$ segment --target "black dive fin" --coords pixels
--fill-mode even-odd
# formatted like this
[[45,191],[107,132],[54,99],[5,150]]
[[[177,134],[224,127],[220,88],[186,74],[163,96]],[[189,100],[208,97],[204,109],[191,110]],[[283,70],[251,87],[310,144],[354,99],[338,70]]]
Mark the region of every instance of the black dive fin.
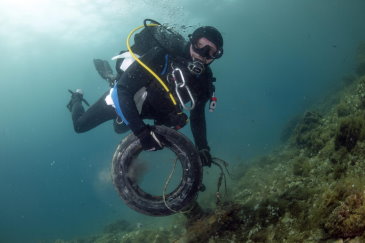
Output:
[[108,81],[113,78],[113,72],[108,62],[104,60],[98,59],[93,59],[94,65],[97,71],[102,78]]

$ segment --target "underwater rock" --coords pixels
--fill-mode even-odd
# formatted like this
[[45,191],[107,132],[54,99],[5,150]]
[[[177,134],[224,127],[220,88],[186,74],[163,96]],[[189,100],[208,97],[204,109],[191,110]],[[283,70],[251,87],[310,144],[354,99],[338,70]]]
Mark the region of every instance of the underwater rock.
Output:
[[336,108],[337,108],[337,113],[338,117],[343,117],[347,116],[351,114],[351,109],[348,105],[344,103],[340,103]]
[[363,110],[365,109],[365,76],[364,76],[358,79],[359,82],[357,86],[357,94],[359,102],[358,103],[358,107]]
[[103,233],[113,233],[124,232],[128,232],[132,230],[133,230],[133,226],[128,222],[126,220],[120,219],[104,227]]
[[228,205],[225,209],[209,215],[200,219],[196,221],[190,225],[188,225],[186,234],[182,240],[184,242],[209,242],[210,238],[218,237],[233,231],[239,230],[240,226],[242,225],[245,213],[244,207],[237,205]]
[[330,158],[329,158],[332,165],[331,170],[332,170],[333,178],[333,179],[337,180],[346,175],[346,173],[348,169],[348,164],[349,154],[347,148],[343,147],[342,147],[338,149],[339,150],[333,152],[330,156]]
[[341,146],[346,147],[348,151],[351,151],[356,145],[357,141],[364,138],[364,119],[360,117],[352,117],[342,120],[342,121],[340,125],[335,139],[335,150],[339,150]]
[[323,123],[321,121],[322,117],[319,113],[315,112],[306,112],[301,122],[297,126],[295,130],[295,144],[300,148],[307,149],[310,154],[314,155],[318,153],[325,145],[329,137],[320,127]]
[[139,231],[141,230],[134,231],[124,235],[123,236],[120,241],[116,241],[114,242],[129,243],[143,243],[147,242],[156,243],[168,243],[172,241],[171,238],[170,232],[166,230],[162,229],[158,230],[145,230]]
[[299,116],[295,116],[295,117],[288,121],[287,123],[281,132],[280,137],[280,141],[283,142],[284,142],[288,141],[294,132],[296,127],[300,122],[301,121],[301,117]]
[[340,205],[335,208],[329,216],[327,221],[325,224],[325,228],[329,235],[333,237],[337,237],[346,238],[351,237],[360,236],[365,233],[365,202],[363,192],[358,192],[348,196],[345,201],[340,203]]
[[312,166],[308,159],[306,159],[302,157],[297,157],[299,158],[294,159],[293,164],[293,174],[296,176],[302,176],[306,177],[310,175],[310,172],[312,168]]
[[302,120],[302,125],[300,128],[300,132],[304,132],[311,129],[316,126],[320,124],[320,121],[322,117],[318,112],[307,111],[309,112],[306,112],[303,119]]

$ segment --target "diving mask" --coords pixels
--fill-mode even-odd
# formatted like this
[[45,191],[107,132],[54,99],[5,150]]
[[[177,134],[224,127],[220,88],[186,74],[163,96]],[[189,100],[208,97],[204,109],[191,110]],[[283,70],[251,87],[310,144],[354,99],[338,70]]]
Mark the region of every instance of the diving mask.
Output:
[[196,45],[193,44],[192,47],[193,51],[200,55],[202,57],[204,57],[208,59],[217,59],[221,57],[222,57],[223,53],[223,49],[221,48],[214,52],[214,51],[213,47],[209,45],[205,45],[205,46],[201,48],[197,48]]

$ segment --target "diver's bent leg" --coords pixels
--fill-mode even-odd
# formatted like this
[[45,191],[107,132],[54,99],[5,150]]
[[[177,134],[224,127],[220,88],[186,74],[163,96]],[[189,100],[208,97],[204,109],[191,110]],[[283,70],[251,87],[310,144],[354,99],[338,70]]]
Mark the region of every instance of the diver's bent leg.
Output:
[[72,108],[72,116],[74,128],[75,132],[82,133],[88,131],[104,122],[115,118],[116,114],[115,110],[112,106],[106,105],[105,98],[109,92],[106,92],[102,97],[85,112],[80,101],[80,105],[76,103]]

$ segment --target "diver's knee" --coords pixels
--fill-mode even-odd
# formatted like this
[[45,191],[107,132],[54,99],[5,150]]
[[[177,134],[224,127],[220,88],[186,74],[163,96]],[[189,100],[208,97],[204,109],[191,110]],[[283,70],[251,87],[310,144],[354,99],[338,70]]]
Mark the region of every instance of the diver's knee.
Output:
[[79,133],[83,133],[86,132],[86,129],[83,129],[82,127],[75,124],[74,127],[74,131],[79,134]]

